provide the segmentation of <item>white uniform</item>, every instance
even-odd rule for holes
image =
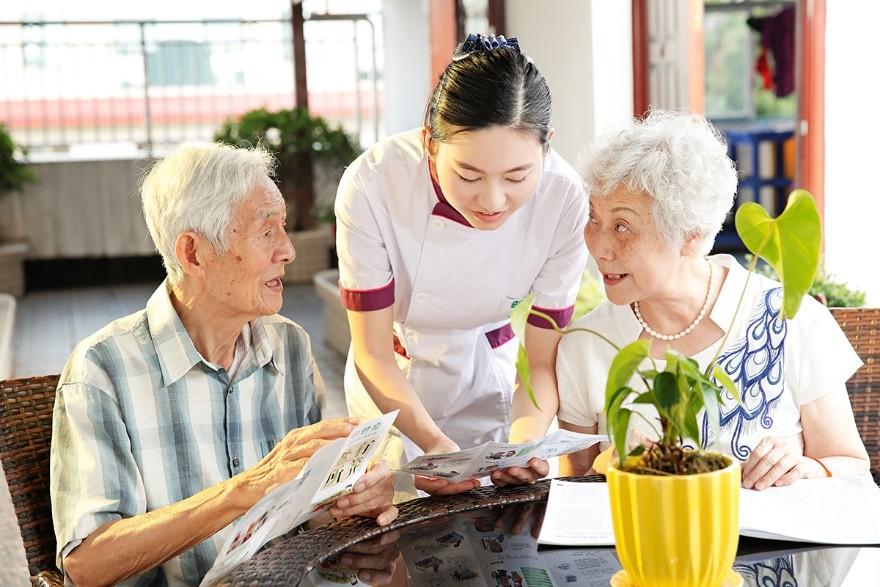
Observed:
[[[339,187],[335,206],[342,303],[349,310],[369,311],[392,306],[398,363],[431,416],[446,435],[464,449],[489,440],[506,440],[510,425],[510,409],[515,377],[516,342],[508,320],[512,306],[533,291],[537,296],[535,305],[565,324],[570,318],[587,255],[583,237],[588,205],[579,175],[552,149],[544,158],[543,176],[535,195],[494,232],[475,229],[448,203],[432,180],[419,129],[389,137],[367,150],[346,170]],[[370,418],[379,413],[357,376],[350,351],[345,374],[346,398],[350,414]],[[404,438],[407,460],[422,453],[412,442]],[[386,452],[385,457],[394,466],[401,456]]]

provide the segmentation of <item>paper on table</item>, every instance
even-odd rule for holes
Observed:
[[[760,538],[846,545],[880,544],[880,490],[868,474],[845,478],[802,479],[787,487],[774,487],[759,491],[742,489],[740,496],[740,533],[744,536]],[[579,546],[584,545],[608,545],[614,543],[607,483],[577,483],[552,480],[551,486],[539,543],[546,544]]]
[[[869,474],[851,477],[835,478],[802,479],[786,487],[771,487],[761,491],[742,489],[740,499],[740,531],[742,535],[760,538],[780,539],[831,544],[880,544],[880,490]]]
[[[539,544],[551,545],[600,546],[614,545],[614,538],[607,487],[607,483],[584,483],[560,481],[553,479],[551,483],[546,511],[538,540]]]
[[[531,458],[546,459],[583,450],[608,439],[606,435],[581,434],[565,430],[558,430],[549,435],[526,443],[516,444],[496,442],[488,442],[476,447],[458,452],[427,455],[420,456],[402,466],[399,470],[410,474],[440,477],[456,482],[468,479],[489,476],[493,470],[526,465]]]

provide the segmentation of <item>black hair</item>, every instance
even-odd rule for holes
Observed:
[[[546,150],[551,126],[551,95],[545,79],[530,59],[521,53],[515,39],[511,39],[493,48],[485,48],[486,43],[468,52],[461,52],[473,46],[475,37],[480,41],[486,38],[479,35],[471,35],[458,47],[451,63],[446,67],[434,89],[425,114],[425,127],[429,129],[433,140],[443,143],[459,132],[479,130],[495,125],[531,133]]]

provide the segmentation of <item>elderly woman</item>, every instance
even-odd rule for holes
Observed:
[[[115,321],[80,343],[69,359],[56,390],[51,457],[51,492],[59,568],[77,585],[109,584],[196,585],[210,568],[226,537],[225,528],[275,487],[295,477],[319,447],[352,431],[353,420],[320,421],[322,382],[304,329],[281,316],[283,268],[294,260],[295,252],[285,230],[285,203],[271,178],[273,160],[265,151],[206,145],[181,148],[156,165],[142,185],[143,206],[147,224],[168,273],[143,310]],[[367,515],[384,525],[395,519],[392,477],[387,469],[378,465],[354,486],[354,494],[336,501],[334,516]]]
[[[751,275],[737,319],[732,322],[748,273],[733,257],[725,255],[706,256],[734,200],[738,178],[721,137],[701,116],[655,111],[646,118],[601,138],[592,154],[585,179],[591,189],[590,216],[585,231],[586,244],[602,275],[608,300],[573,326],[600,331],[621,347],[637,338],[652,339],[652,354],[661,366],[668,348],[695,359],[704,368],[717,351],[727,328],[733,328],[718,360],[740,389],[740,403],[727,396],[722,407],[720,437],[703,441],[742,461],[743,487],[756,489],[788,484],[805,477],[820,477],[868,470],[868,458],[856,428],[844,383],[862,363],[826,308],[807,296],[795,320],[785,320],[781,314],[781,284],[763,276]],[[605,433],[604,398],[606,375],[616,350],[597,337],[582,333],[564,336],[556,362],[560,403],[558,415],[560,428],[587,433]],[[563,474],[586,474],[600,448],[594,447],[563,460]],[[648,439],[655,433],[640,417],[631,420]],[[644,406],[634,406],[659,429],[656,412]],[[703,436],[710,434],[704,415]]]

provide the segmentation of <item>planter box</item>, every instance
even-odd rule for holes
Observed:
[[[23,296],[24,292],[24,273],[23,264],[28,251],[28,245],[23,242],[15,242],[11,243],[0,243],[0,293],[7,293],[19,298]]]
[[[16,303],[15,298],[8,294],[0,293],[0,381],[7,379],[12,378],[12,369],[13,365],[12,350],[12,338],[14,326]]]
[[[334,243],[331,225],[322,225],[317,228],[305,231],[292,232],[288,233],[296,251],[295,261],[286,267],[284,281],[286,283],[310,283],[317,272],[330,268],[330,250]]]
[[[341,303],[338,286],[339,271],[334,269],[319,272],[314,277],[315,290],[324,302],[325,339],[329,345],[343,356],[347,356],[351,340],[349,326],[346,312]]]

